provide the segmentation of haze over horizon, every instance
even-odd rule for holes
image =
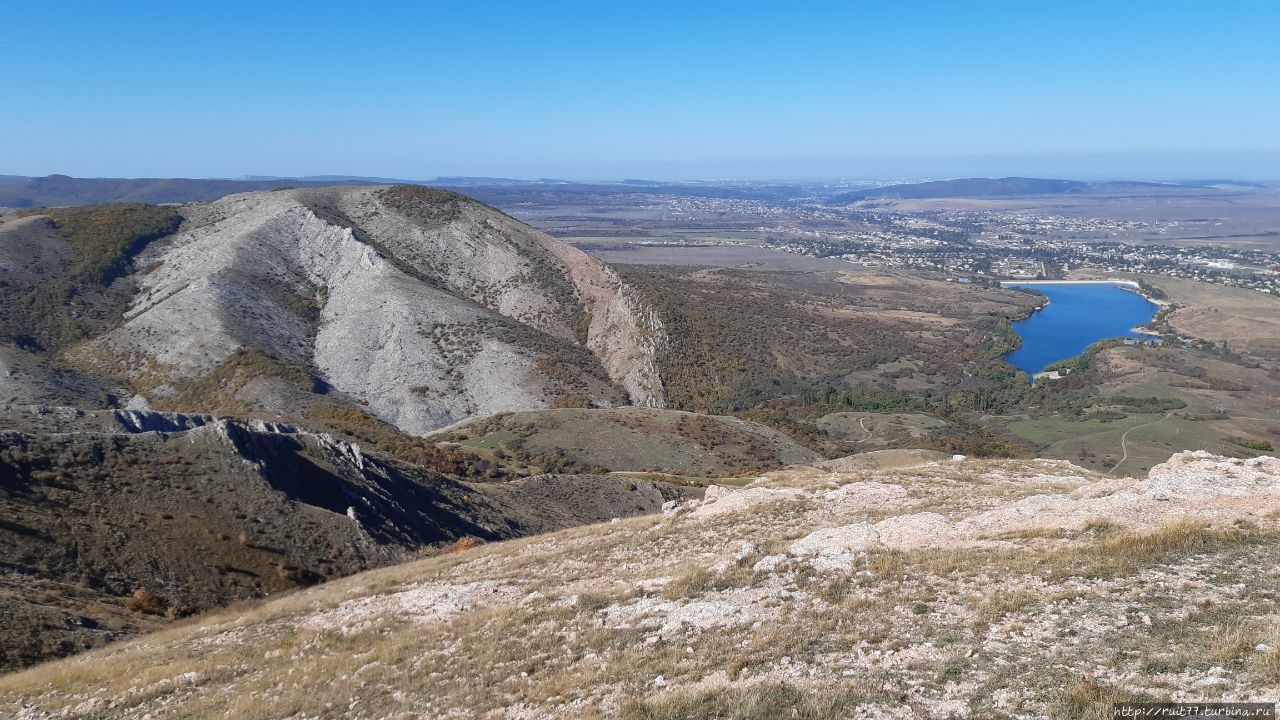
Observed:
[[[7,8],[11,31],[0,51],[0,62],[13,69],[0,84],[19,111],[0,115],[0,173],[39,176],[57,173],[86,177],[207,177],[341,175],[426,179],[439,176],[594,179],[767,179],[906,178],[1014,175],[1087,179],[1277,179],[1280,162],[1280,96],[1272,91],[1280,66],[1271,41],[1280,29],[1280,8],[1271,2],[1079,4],[1057,7],[1005,3],[811,4],[783,9],[768,3],[655,4],[609,7],[586,3],[437,5],[383,2],[360,14],[339,3],[199,4],[52,2]]]

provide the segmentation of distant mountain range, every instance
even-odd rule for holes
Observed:
[[[625,194],[787,202],[804,197],[821,197],[836,190],[824,184],[753,182],[684,181],[672,182],[629,179],[618,181],[581,182],[557,179],[522,180],[513,178],[450,176],[421,180],[349,175],[277,176],[248,176],[241,178],[77,178],[59,174],[37,178],[0,174],[0,208],[18,208],[75,206],[116,202],[165,203],[207,202],[238,193],[286,188],[309,188],[340,185],[421,185],[458,190],[487,203],[502,207],[531,200],[572,202],[589,196]],[[1221,180],[1186,181],[1166,183],[1124,181],[1090,182],[1056,179],[1011,177],[954,179],[858,189],[834,195],[826,201],[834,205],[870,200],[1037,196],[1071,194],[1158,193],[1178,193],[1270,187],[1266,184]]]
[[[1131,181],[1115,181],[1095,182],[1017,177],[999,178],[969,178],[894,185],[853,191],[833,196],[827,203],[836,205],[862,201],[882,199],[887,200],[1031,196],[1159,190],[1173,192],[1184,192],[1190,189],[1206,189],[1218,185],[1237,185],[1257,187],[1262,185],[1225,181],[1166,183]]]
[[[348,178],[340,181],[312,181],[288,179],[262,179],[250,180],[171,178],[76,178],[64,175],[51,175],[39,178],[22,178],[7,176],[0,180],[0,207],[22,208],[84,205],[116,202],[163,203],[211,201],[235,193],[277,189],[283,186],[312,187],[340,184],[376,184]]]

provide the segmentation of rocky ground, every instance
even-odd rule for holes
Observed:
[[[498,540],[657,511],[667,499],[691,497],[693,491],[638,479],[582,474],[544,474],[502,482],[467,482],[400,461],[329,435],[269,421],[146,411],[90,411],[42,406],[8,406],[0,411],[0,670],[8,670],[84,650],[167,624],[163,621],[411,559],[461,539]],[[132,602],[138,590],[154,597],[147,607]]]
[[[324,718],[478,717],[771,718],[1107,717],[1116,699],[1273,700],[1280,694],[1280,590],[1275,569],[1280,558],[1280,461],[1270,457],[1241,461],[1183,452],[1139,480],[1102,478],[1062,461],[980,461],[891,453],[851,462],[770,472],[741,489],[713,488],[702,501],[669,502],[662,513],[489,545],[359,575],[259,605],[215,613],[145,637],[0,679],[0,707],[19,718]]]

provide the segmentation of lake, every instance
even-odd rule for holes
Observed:
[[[1158,306],[1134,292],[1110,283],[1027,283],[1007,283],[1006,287],[1020,287],[1038,290],[1048,296],[1049,304],[1025,320],[1014,322],[1012,326],[1022,339],[1022,347],[1006,356],[1008,362],[1031,375],[1042,371],[1047,364],[1079,355],[1091,344],[1102,339],[1127,337],[1151,339],[1146,335],[1132,332],[1132,328],[1148,323],[1157,311]]]

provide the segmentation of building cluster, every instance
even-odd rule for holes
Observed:
[[[786,251],[840,259],[864,266],[933,270],[1006,279],[1057,278],[1076,268],[1160,274],[1280,294],[1280,254],[1222,246],[1154,244],[1155,237],[1176,229],[1178,223],[1144,223],[1135,221],[1017,214],[947,212],[924,217],[889,214],[864,214],[857,229],[816,229],[774,224],[758,229],[774,239],[773,246]],[[1128,242],[1111,238],[1121,234],[1141,236],[1146,242]]]

